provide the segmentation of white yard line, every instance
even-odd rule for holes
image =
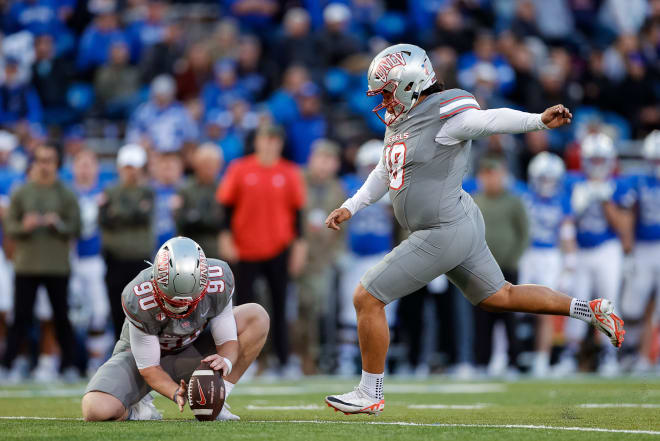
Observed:
[[[541,425],[503,425],[481,424],[454,424],[432,423],[389,422],[361,422],[339,421],[309,421],[297,420],[291,421],[276,420],[272,421],[246,421],[250,423],[282,423],[305,424],[361,424],[420,427],[455,428],[482,428],[505,429],[536,430],[548,430],[567,431],[590,432],[615,433],[630,434],[660,435],[660,431],[625,429],[612,429],[602,428],[580,427],[549,426]]]
[[[502,429],[529,430],[548,430],[567,431],[611,433],[653,435],[660,436],[660,431],[625,429],[612,429],[602,428],[580,427],[549,426],[541,425],[505,425],[483,424],[455,424],[433,423],[394,422],[364,421],[346,421],[294,420],[290,421],[278,420],[267,421],[266,419],[261,421],[243,421],[243,423],[255,423],[264,424],[268,423],[285,424],[329,424],[362,425],[366,424],[373,425],[379,425],[409,427],[461,428],[479,428]],[[66,421],[82,421],[81,418],[32,417],[22,416],[0,416],[0,420],[43,420]]]
[[[605,408],[638,408],[653,409],[660,408],[660,404],[656,404],[628,403],[586,403],[577,406],[583,408],[592,408],[596,409]]]
[[[409,409],[439,409],[462,410],[469,410],[482,409],[491,406],[491,404],[483,403],[477,403],[475,404],[465,405],[443,404],[415,404],[406,406]]]

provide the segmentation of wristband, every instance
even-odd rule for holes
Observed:
[[[230,374],[232,370],[233,366],[232,362],[227,358],[226,357],[222,357],[224,361],[227,366],[227,372],[224,372],[224,376],[226,376]]]
[[[181,386],[178,386],[176,390],[174,392],[172,397],[172,401],[173,401],[178,404],[177,400],[176,399],[178,395],[178,393],[181,388]]]

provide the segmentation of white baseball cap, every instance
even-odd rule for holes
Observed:
[[[120,148],[118,152],[117,159],[117,165],[119,168],[127,166],[138,168],[144,167],[147,161],[147,156],[146,152],[140,145],[136,144],[127,144]]]
[[[327,5],[323,11],[323,18],[326,23],[342,23],[347,21],[351,19],[351,11],[348,6],[341,3],[332,3]]]

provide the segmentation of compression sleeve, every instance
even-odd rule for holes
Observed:
[[[158,366],[160,363],[160,344],[157,336],[145,333],[129,322],[129,332],[131,351],[133,354],[138,369],[144,369],[153,366]]]
[[[237,331],[236,322],[234,317],[231,303],[229,303],[222,311],[221,313],[209,321],[212,336],[217,347],[229,341],[237,341]]]
[[[369,175],[365,183],[360,188],[355,195],[344,202],[341,207],[349,210],[352,216],[361,209],[376,202],[387,193],[389,185],[389,179],[387,170],[381,157],[380,161],[373,171]]]
[[[528,113],[506,108],[485,110],[469,109],[448,119],[438,133],[435,139],[438,143],[445,145],[453,145],[465,140],[476,139],[500,133],[515,134],[547,129],[546,125],[541,121],[541,114]]]

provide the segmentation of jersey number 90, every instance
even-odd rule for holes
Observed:
[[[133,287],[135,295],[139,297],[138,303],[139,303],[141,309],[146,311],[158,306],[153,293],[153,285],[149,280]],[[208,268],[209,283],[208,284],[207,293],[222,293],[225,289],[225,283],[222,278],[224,274],[222,268],[218,266],[213,266]]]

